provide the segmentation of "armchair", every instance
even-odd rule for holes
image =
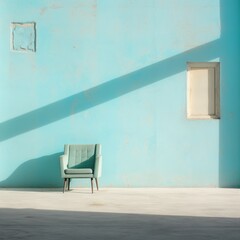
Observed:
[[[101,175],[102,167],[101,144],[81,145],[77,144],[71,145],[68,144],[64,146],[64,155],[60,156],[60,164],[61,176],[64,180],[63,187],[63,194],[67,186],[70,191],[70,182],[72,178],[91,178],[91,189],[93,194],[93,179],[95,179],[97,190],[99,189],[98,184],[98,179]]]

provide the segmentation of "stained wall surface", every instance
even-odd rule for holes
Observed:
[[[103,152],[103,175],[100,181],[101,186],[128,187],[235,187],[240,185],[240,153],[238,148],[240,141],[239,88],[239,19],[239,1],[213,0],[88,0],[38,0],[34,1],[0,0],[0,171],[0,187],[56,187],[61,185],[59,159],[65,143],[101,143]],[[210,62],[220,61],[221,75],[221,120],[188,120],[186,116],[186,90],[187,62]],[[14,49],[12,23],[25,23],[34,28],[15,31],[17,44]]]

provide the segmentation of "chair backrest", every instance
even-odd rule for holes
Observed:
[[[65,154],[69,155],[68,156],[68,168],[89,168],[94,169],[95,160],[96,152],[96,144],[82,145],[77,144],[73,145],[65,145]]]

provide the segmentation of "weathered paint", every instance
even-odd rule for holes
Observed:
[[[30,51],[35,52],[36,50],[36,34],[35,23],[12,23],[11,26],[11,39],[10,39],[13,52],[14,51]]]
[[[0,137],[1,145],[0,186],[53,187],[61,185],[58,157],[63,150],[63,145],[67,143],[101,143],[103,147],[103,175],[101,179],[101,186],[177,186],[219,186],[223,180],[226,186],[236,186],[240,184],[239,151],[236,147],[239,142],[239,136],[233,129],[239,129],[239,114],[236,108],[231,105],[239,97],[237,77],[239,73],[233,66],[239,62],[237,40],[233,40],[234,32],[226,30],[224,38],[220,27],[234,23],[234,31],[239,31],[235,20],[240,14],[235,10],[229,20],[224,15],[224,7],[235,9],[239,7],[238,1],[200,0],[115,0],[82,0],[58,1],[54,0],[18,1],[0,0],[0,36],[0,60]],[[220,61],[222,74],[221,85],[221,120],[186,120],[186,62]],[[23,54],[10,51],[10,22],[36,22],[36,52]],[[231,174],[225,171],[225,165],[232,170]],[[225,48],[231,43],[231,53]],[[232,61],[231,57],[233,52],[236,61]],[[229,93],[234,88],[233,98]],[[232,75],[229,81],[227,74]],[[225,156],[221,155],[223,149]],[[230,162],[225,161],[230,158]]]

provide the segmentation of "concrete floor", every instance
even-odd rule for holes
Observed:
[[[0,189],[0,239],[29,239],[33,240],[38,239],[85,239],[102,239],[106,240],[111,239],[137,239],[162,239],[175,240],[221,239],[225,240],[232,239],[240,240],[240,189],[205,189],[201,188],[197,189],[173,189],[158,188],[134,189],[130,188],[126,189],[116,189],[110,188],[101,190],[92,194],[88,188],[80,189],[79,188],[63,194],[60,189]]]

